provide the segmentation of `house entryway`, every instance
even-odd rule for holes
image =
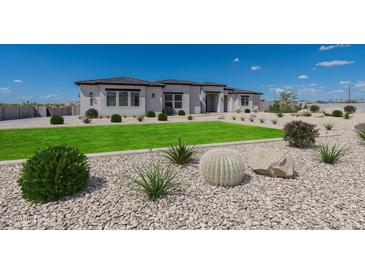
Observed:
[[[228,97],[226,94],[224,97],[224,112],[228,112]]]
[[[218,106],[219,94],[206,94],[206,112],[217,112]]]

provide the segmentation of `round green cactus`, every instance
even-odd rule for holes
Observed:
[[[206,182],[213,185],[228,186],[233,186],[239,183],[243,180],[244,174],[244,167],[242,159],[239,154],[235,151],[230,149],[224,149],[221,148],[208,151],[201,159],[200,164],[200,170],[203,177]]]

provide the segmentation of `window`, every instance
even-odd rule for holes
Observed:
[[[107,91],[107,106],[116,106],[116,92],[111,91]]]
[[[128,106],[128,92],[119,92],[119,106]]]
[[[93,106],[93,98],[90,98],[90,106]]]
[[[164,95],[165,101],[165,107],[178,108],[176,109],[182,108],[182,94],[166,94]]]
[[[241,96],[241,106],[248,106],[249,104],[249,96]]]
[[[139,106],[139,93],[137,92],[131,92],[131,106]]]

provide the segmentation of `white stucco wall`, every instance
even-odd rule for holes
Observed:
[[[157,114],[162,112],[163,108],[163,96],[162,87],[146,87],[145,93],[146,105],[146,115],[148,111],[153,111]]]
[[[100,91],[99,86],[91,85],[80,85],[80,116],[85,116],[85,112],[90,108],[94,108],[98,110],[99,114],[100,112]],[[90,93],[92,93],[93,102],[93,106],[90,106]]]

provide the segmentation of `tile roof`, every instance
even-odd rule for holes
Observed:
[[[135,78],[127,77],[117,77],[113,78],[107,78],[91,80],[85,80],[75,81],[75,84],[79,85],[82,84],[89,84],[93,85],[100,84],[115,84],[134,85],[154,86],[164,86],[164,84],[157,82],[153,82]]]

